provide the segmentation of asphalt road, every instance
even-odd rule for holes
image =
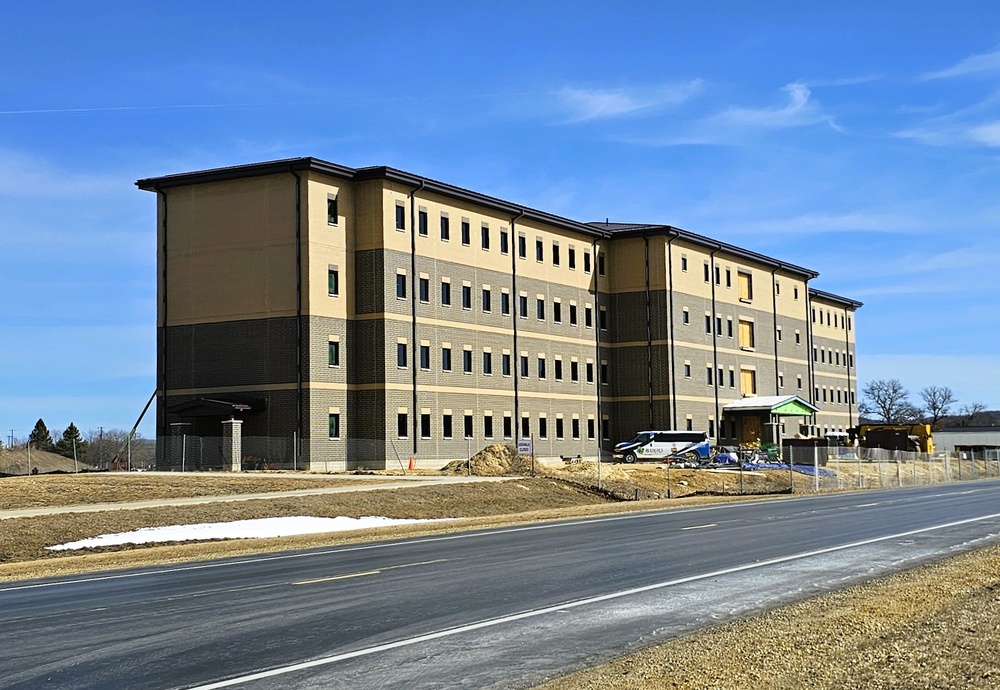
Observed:
[[[129,571],[0,585],[0,688],[357,688],[528,687],[545,679],[680,634],[947,555],[1000,541],[1000,480],[962,484],[761,501],[605,517]]]

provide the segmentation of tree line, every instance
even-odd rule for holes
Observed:
[[[932,431],[940,429],[946,422],[958,426],[970,426],[986,422],[986,405],[980,402],[969,402],[958,407],[958,401],[950,387],[932,385],[921,389],[918,394],[921,404],[910,401],[910,394],[898,379],[876,379],[867,383],[862,390],[862,400],[859,406],[860,415],[872,418],[879,422],[889,424],[908,424],[923,423],[931,425]],[[951,414],[954,408],[958,414]]]
[[[10,439],[16,447],[28,442],[33,450],[51,452],[68,458],[77,460],[104,469],[111,463],[128,442],[129,432],[123,429],[105,428],[90,430],[84,434],[72,421],[58,436],[57,441],[43,420],[39,418],[27,439]],[[137,431],[132,437],[133,459],[144,459],[148,454],[152,460],[151,442],[144,440]],[[142,458],[136,458],[137,452]],[[4,444],[0,442],[0,450]]]

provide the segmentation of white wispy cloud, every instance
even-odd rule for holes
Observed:
[[[924,73],[917,78],[922,81],[948,78],[992,72],[1000,72],[1000,50],[992,52],[974,55],[964,58],[954,65],[946,69]]]
[[[965,122],[953,116],[948,116],[927,120],[915,126],[895,132],[894,137],[911,139],[930,146],[949,146],[968,147],[977,146],[1000,147],[1000,120],[976,123]]]
[[[556,92],[557,107],[565,117],[565,122],[570,123],[648,113],[666,107],[678,106],[703,91],[704,83],[698,78],[691,81],[640,88],[596,89],[579,88],[566,86]]]
[[[793,82],[782,88],[787,97],[787,103],[781,106],[758,108],[732,107],[710,118],[715,124],[745,128],[760,128],[773,129],[808,126],[821,123],[825,123],[837,129],[835,122],[811,96],[811,89],[804,82]]]

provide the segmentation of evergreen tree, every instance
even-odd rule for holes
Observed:
[[[81,462],[85,460],[87,451],[88,445],[78,428],[71,422],[68,427],[64,430],[60,439],[55,445],[55,452],[65,457],[73,459],[74,455],[74,443],[75,441],[76,455],[77,459]]]
[[[53,439],[43,420],[40,417],[29,437],[29,441],[35,449],[45,451],[52,451],[54,447]]]

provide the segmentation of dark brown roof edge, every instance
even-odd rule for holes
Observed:
[[[864,305],[862,302],[849,298],[809,287],[810,296],[817,297],[856,309],[860,308]]]

